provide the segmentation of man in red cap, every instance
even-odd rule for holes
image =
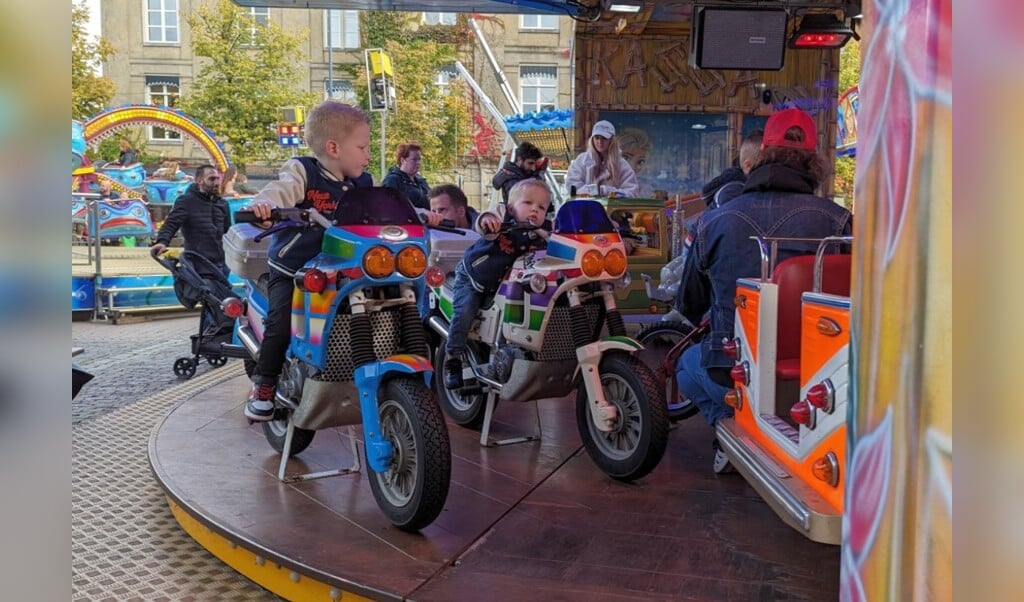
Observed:
[[[749,173],[742,192],[726,205],[706,211],[698,221],[682,277],[679,303],[682,314],[695,325],[710,310],[711,334],[683,353],[675,369],[680,389],[698,408],[713,428],[721,418],[732,417],[732,409],[724,404],[724,395],[734,385],[728,372],[735,363],[722,352],[722,341],[734,337],[736,279],[760,277],[761,259],[758,244],[750,237],[793,238],[820,238],[851,233],[851,213],[832,201],[816,195],[817,189],[829,172],[825,161],[816,153],[817,133],[814,120],[802,110],[791,108],[774,113],[766,123],[760,152]],[[796,255],[814,253],[818,243],[779,242],[777,263]],[[715,441],[715,471],[721,472],[729,468],[727,459]]]

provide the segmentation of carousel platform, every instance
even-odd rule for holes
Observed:
[[[632,485],[615,481],[600,473],[581,446],[570,401],[562,399],[537,402],[543,431],[541,441],[491,448],[479,446],[479,433],[449,423],[452,452],[452,485],[442,516],[419,534],[403,533],[389,524],[377,508],[365,475],[359,474],[286,484],[277,479],[279,457],[264,440],[260,425],[247,425],[241,410],[250,385],[242,375],[205,390],[175,406],[152,433],[149,449],[150,465],[181,528],[226,564],[279,596],[293,600],[459,600],[616,600],[657,599],[743,600],[836,600],[839,589],[839,548],[811,542],[785,525],[737,474],[717,476],[711,470],[711,429],[698,418],[683,422],[672,431],[666,456],[653,473]],[[289,462],[288,473],[328,470],[352,464],[348,428],[319,431],[310,448]],[[498,406],[492,434],[501,437],[531,432],[533,403],[505,403]]]

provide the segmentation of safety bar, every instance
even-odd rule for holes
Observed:
[[[813,267],[813,292],[821,292],[823,273],[823,260],[825,248],[830,244],[850,244],[853,240],[853,236],[830,236],[822,239],[816,252]]]
[[[777,260],[778,248],[778,242],[805,242],[809,243],[814,242],[820,244],[823,239],[819,238],[785,237],[773,237],[751,236],[750,238],[758,243],[761,257],[761,282],[768,282]],[[768,245],[770,242],[770,249]]]

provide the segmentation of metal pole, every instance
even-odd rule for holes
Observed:
[[[468,21],[495,74],[501,89],[513,113],[521,113],[521,108],[512,91],[509,83],[474,18],[470,18]]]
[[[387,111],[380,111],[381,118],[380,157],[380,175],[382,181],[386,174],[386,119]]]

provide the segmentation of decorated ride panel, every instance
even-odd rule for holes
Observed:
[[[101,203],[98,210],[99,218],[99,238],[104,239],[113,239],[130,236],[141,237],[152,236],[155,232],[155,228],[147,206],[143,201],[136,199],[115,199],[117,200],[95,201]],[[82,223],[88,223],[89,236],[95,238],[97,234],[93,216],[86,201],[72,200],[72,220]]]
[[[127,166],[123,166],[112,164],[108,164],[101,168],[99,172],[120,184],[128,188],[137,188],[142,185],[146,177],[144,166],[140,163],[134,163]]]
[[[173,180],[159,179],[147,179],[144,181],[147,198],[150,204],[157,205],[173,205],[176,199],[184,193],[192,183],[192,180],[180,172],[182,178]]]

